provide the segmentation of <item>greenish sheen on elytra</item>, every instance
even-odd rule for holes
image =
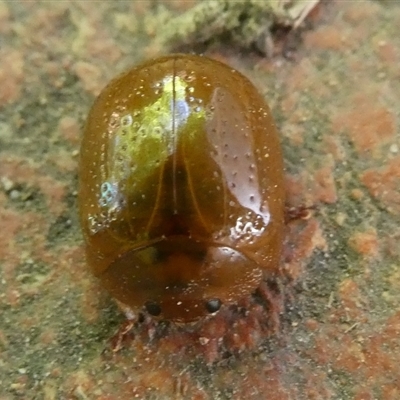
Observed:
[[[90,111],[81,147],[79,201],[81,222],[89,266],[105,288],[127,309],[134,311],[144,309],[151,314],[176,321],[192,321],[217,310],[224,304],[231,304],[248,295],[258,286],[262,278],[278,271],[283,235],[283,166],[279,140],[269,108],[252,84],[242,75],[225,64],[200,56],[176,54],[156,59],[136,67],[116,78],[102,91]]]

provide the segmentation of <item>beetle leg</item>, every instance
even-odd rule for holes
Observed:
[[[284,215],[285,223],[287,224],[293,222],[291,221],[300,220],[305,220],[309,219],[312,215],[312,211],[317,209],[316,205],[307,206],[303,205],[299,206],[295,206],[297,207],[290,206],[286,206],[284,210]]]

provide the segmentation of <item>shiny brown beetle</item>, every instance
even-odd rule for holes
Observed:
[[[105,288],[120,302],[135,311],[144,307],[151,314],[175,321],[187,322],[217,311],[224,304],[234,303],[254,290],[264,276],[274,275],[278,270],[283,237],[284,192],[283,187],[283,164],[279,140],[270,111],[264,100],[247,78],[227,65],[201,56],[177,54],[159,58],[136,67],[116,78],[101,92],[89,114],[81,146],[79,199],[81,223],[85,240],[88,263]]]

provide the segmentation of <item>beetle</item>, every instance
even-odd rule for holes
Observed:
[[[236,302],[256,289],[262,279],[278,272],[283,239],[284,213],[283,163],[279,137],[268,105],[250,81],[239,72],[220,62],[199,55],[173,54],[144,62],[112,80],[96,99],[88,117],[81,145],[79,179],[79,208],[87,261],[93,273],[114,298],[132,311],[144,309],[151,315],[178,322],[190,322],[218,311],[222,305]]]

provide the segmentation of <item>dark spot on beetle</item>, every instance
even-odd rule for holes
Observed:
[[[159,316],[161,313],[161,309],[160,305],[156,302],[152,301],[147,301],[145,304],[145,308],[148,313],[153,316]]]
[[[213,313],[217,312],[221,308],[222,304],[221,300],[217,299],[210,299],[205,303],[205,307],[206,309],[209,313]]]

